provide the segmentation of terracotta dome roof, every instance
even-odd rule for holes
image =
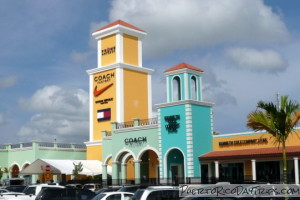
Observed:
[[[186,68],[189,69],[201,72],[204,72],[202,69],[198,68],[186,63],[181,63],[177,65],[163,72],[166,72],[164,73],[177,70]]]
[[[112,22],[112,23],[105,26],[93,32],[97,32],[111,27],[118,25],[120,25],[133,29],[143,32],[145,32],[145,31],[128,23],[121,20],[116,20],[118,21]]]

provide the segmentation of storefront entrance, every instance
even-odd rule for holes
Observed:
[[[243,163],[223,163],[221,164],[220,165],[220,169],[219,167],[220,173],[219,171],[220,175],[219,181],[223,181],[233,183],[242,183],[244,180],[244,167]]]
[[[273,183],[280,182],[280,162],[278,161],[266,161],[264,162],[257,162],[256,164],[257,180],[260,181]]]
[[[180,183],[184,183],[184,158],[182,152],[177,149],[174,149],[170,151],[167,158],[168,173],[168,177],[169,181],[171,179],[173,185],[177,185]]]

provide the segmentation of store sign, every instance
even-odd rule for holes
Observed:
[[[110,54],[115,53],[115,47],[112,47],[108,48],[101,50],[102,52],[102,56]]]
[[[115,74],[114,76],[114,72],[112,72],[110,73],[98,75],[94,77],[94,81],[98,84],[99,84],[103,83],[108,82],[113,78],[114,78]]]
[[[147,143],[147,137],[137,137],[135,138],[128,138],[124,139],[125,145],[134,146],[140,146],[145,143]]]
[[[165,129],[166,128],[168,132],[177,132],[177,131],[180,126],[180,124],[176,121],[180,119],[180,115],[172,115],[170,116],[165,116],[164,118],[165,120],[168,124],[165,125]]]
[[[111,118],[111,110],[110,108],[106,108],[108,109],[97,110],[97,119],[99,123],[99,121],[110,120]]]
[[[98,103],[102,105],[103,104],[107,104],[108,102],[113,101],[113,98],[106,98],[108,99],[104,99],[96,101],[95,103]]]
[[[45,171],[48,172],[52,171],[51,170],[51,166],[50,165],[46,165],[45,167]]]
[[[255,139],[239,140],[229,141],[219,142],[219,146],[237,145],[244,144],[253,144],[262,143],[266,143],[268,142],[267,138],[258,138],[260,139]]]

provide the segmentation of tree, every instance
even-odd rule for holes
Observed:
[[[7,174],[7,178],[9,178],[9,169],[6,167],[5,167],[3,172]]]
[[[0,169],[0,181],[1,181],[4,171],[3,172],[1,167]]]
[[[73,171],[74,179],[78,179],[79,177],[80,172],[84,171],[83,170],[83,165],[80,161],[77,165],[74,163],[73,162],[74,167]]]
[[[288,96],[282,96],[280,102],[278,106],[271,102],[267,102],[259,101],[257,105],[258,109],[250,113],[247,117],[248,121],[247,126],[255,131],[265,131],[271,134],[275,142],[278,146],[282,146],[283,166],[283,173],[284,183],[287,184],[287,170],[286,145],[286,141],[290,135],[294,132],[294,128],[297,124],[300,118],[299,103],[288,99]]]

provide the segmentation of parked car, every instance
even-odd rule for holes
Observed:
[[[23,192],[26,187],[25,185],[9,185],[11,186],[7,186],[3,188],[11,192]]]
[[[95,193],[89,190],[84,189],[72,188],[45,188],[39,193],[35,199],[36,200],[79,200],[91,200],[95,195]]]
[[[120,186],[110,186],[112,187],[103,188],[95,192],[97,194],[103,193],[106,192],[112,192],[117,191],[122,187]]]
[[[99,184],[89,183],[91,184],[85,184],[83,187],[83,189],[88,189],[92,191],[93,192],[95,192],[99,190],[100,188],[101,190],[101,185]]]
[[[1,188],[0,190],[0,194],[10,192],[8,190]]]
[[[134,193],[139,189],[144,189],[148,187],[148,185],[136,185],[132,186],[124,186],[122,187],[118,190],[116,191],[121,192],[127,192]]]
[[[169,186],[152,186],[145,189],[140,189],[136,191],[131,199],[132,200],[162,200],[160,199],[167,200],[179,200],[179,189],[175,187]]]
[[[7,178],[9,179],[4,179],[3,182],[3,186],[18,185],[25,185],[25,179],[21,178]]]
[[[66,187],[71,188],[76,188],[81,189],[84,187],[80,184],[67,184]]]
[[[130,200],[133,195],[133,193],[125,192],[121,192],[115,191],[117,192],[107,192],[101,193],[95,196],[92,200]]]
[[[54,184],[39,184],[35,185],[30,185],[25,188],[23,192],[23,193],[12,192],[6,193],[1,194],[1,199],[7,199],[14,200],[12,199],[21,200],[34,200],[40,191],[46,188],[63,188],[65,187]]]

